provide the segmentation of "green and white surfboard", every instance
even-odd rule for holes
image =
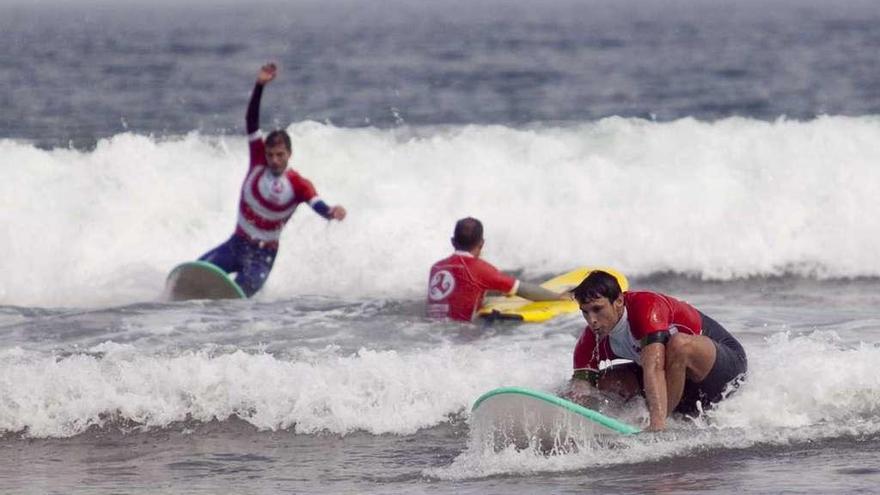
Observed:
[[[490,434],[497,449],[513,444],[518,448],[534,446],[543,451],[549,451],[562,446],[585,443],[602,437],[615,436],[627,436],[639,433],[640,429],[629,424],[549,393],[518,387],[504,387],[489,391],[478,398],[472,408],[472,428],[480,434]]]
[[[246,298],[244,291],[220,268],[211,263],[202,261],[194,261],[180,264],[171,271],[166,281],[165,298],[171,301],[180,301],[198,299],[241,299]]]

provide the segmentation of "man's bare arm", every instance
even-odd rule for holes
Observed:
[[[517,290],[516,295],[532,301],[546,301],[563,300],[567,299],[567,296],[544,288],[539,285],[531,283],[520,281],[519,286]]]

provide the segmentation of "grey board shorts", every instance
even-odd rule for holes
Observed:
[[[716,349],[716,360],[710,372],[702,382],[698,383],[686,380],[682,399],[674,411],[688,415],[697,415],[701,410],[707,410],[735,390],[741,382],[747,370],[747,357],[744,348],[727,330],[716,321],[700,312],[702,319],[702,334],[708,337],[714,342]]]
[[[744,348],[729,332],[716,321],[700,312],[702,320],[702,335],[709,337],[714,342],[716,349],[716,360],[710,372],[702,382],[698,383],[686,379],[682,398],[674,412],[692,416],[698,416],[701,410],[705,411],[721,400],[735,391],[743,379],[747,369],[747,358]],[[644,392],[643,374],[640,366],[633,362],[614,365],[611,369],[631,369],[637,378],[643,396]]]

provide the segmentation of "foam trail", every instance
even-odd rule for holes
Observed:
[[[351,217],[341,224],[329,224],[303,207],[286,230],[276,267],[260,297],[271,300],[310,294],[418,297],[424,290],[426,267],[449,251],[448,240],[453,220],[468,215],[480,217],[486,225],[486,256],[498,266],[537,275],[563,271],[582,264],[609,264],[633,276],[668,270],[714,279],[790,273],[823,277],[880,276],[880,260],[872,253],[880,235],[879,200],[872,187],[880,181],[880,120],[875,117],[825,117],[806,122],[729,119],[710,123],[687,119],[664,123],[616,117],[577,125],[517,129],[501,126],[471,126],[422,129],[346,129],[306,121],[289,127],[296,145],[292,165],[313,180],[324,199],[347,206]],[[237,196],[247,156],[244,138],[189,135],[164,139],[124,133],[100,142],[94,151],[40,150],[26,143],[0,139],[0,237],[2,245],[0,303],[49,306],[118,304],[156,298],[168,270],[180,261],[195,258],[228,237],[234,225]]]

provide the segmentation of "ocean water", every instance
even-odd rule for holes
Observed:
[[[880,480],[880,315],[880,219],[880,167],[880,11],[874,2],[581,0],[389,1],[196,2],[8,1],[0,3],[0,343],[0,492],[7,493],[645,493],[872,493]],[[451,250],[448,240],[454,220],[471,214],[486,225],[486,260],[527,280],[538,281],[581,265],[612,266],[628,274],[633,286],[683,297],[722,323],[742,341],[751,359],[748,380],[738,392],[697,421],[675,419],[670,430],[560,455],[482,448],[470,426],[470,406],[481,393],[503,385],[558,391],[570,376],[572,348],[585,324],[577,314],[534,325],[461,325],[422,317],[428,267]],[[263,291],[248,301],[166,303],[160,297],[168,271],[179,262],[196,258],[231,234],[247,155],[242,118],[256,71],[265,60],[277,60],[281,73],[263,95],[263,128],[285,127],[295,141],[292,166],[311,179],[327,202],[345,204],[350,217],[331,225],[304,208],[286,228],[276,265]],[[635,403],[626,413],[635,423],[645,419],[645,410]]]

